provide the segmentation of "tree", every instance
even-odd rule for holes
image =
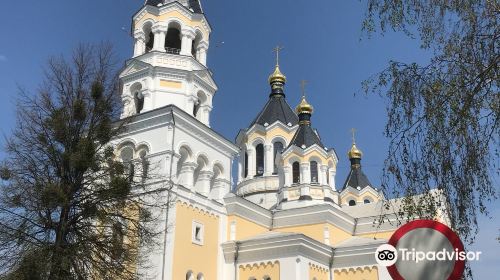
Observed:
[[[363,28],[369,36],[378,31],[383,33],[390,29],[420,38],[422,48],[434,54],[427,65],[391,61],[387,69],[363,83],[365,92],[377,92],[388,99],[388,120],[384,134],[391,139],[388,156],[385,162],[383,184],[394,196],[404,196],[427,193],[432,189],[439,189],[445,201],[424,195],[421,200],[408,200],[408,214],[413,215],[437,208],[443,204],[447,205],[452,226],[466,241],[473,242],[477,231],[477,215],[488,213],[487,203],[496,200],[497,190],[493,183],[498,176],[500,97],[499,91],[500,79],[500,2],[492,0],[474,1],[415,1],[369,0]]]
[[[121,103],[118,93],[118,82],[112,49],[108,44],[96,45],[81,45],[74,52],[71,59],[60,57],[49,59],[44,80],[36,95],[21,91],[17,111],[17,125],[6,145],[7,158],[0,167],[0,274],[5,279],[137,279],[136,267],[142,264],[139,257],[139,249],[152,247],[157,233],[151,225],[156,219],[151,207],[167,207],[163,194],[166,188],[150,191],[143,182],[153,179],[146,172],[148,164],[131,159],[124,161],[116,154],[113,140],[125,131],[127,121],[118,121]]]

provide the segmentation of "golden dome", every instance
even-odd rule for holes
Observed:
[[[274,72],[269,76],[269,83],[279,82],[284,83],[286,83],[286,76],[280,72],[279,65],[276,65],[275,68]]]
[[[307,102],[307,101],[305,97],[306,96],[302,96],[302,99],[300,103],[296,108],[297,115],[298,114],[304,113],[311,114],[312,114],[314,110],[313,106]]]
[[[355,143],[353,143],[351,148],[349,152],[348,153],[348,157],[351,159],[361,159],[362,155],[362,151],[357,148]]]

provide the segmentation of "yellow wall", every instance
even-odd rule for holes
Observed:
[[[325,241],[324,236],[324,231],[325,225],[329,230],[329,235],[330,245],[335,245],[347,239],[352,237],[352,235],[328,223],[321,223],[323,224],[304,225],[291,227],[275,228],[275,231],[282,232],[286,232],[301,233],[322,243]]]
[[[334,271],[334,279],[337,280],[378,280],[378,271],[376,267],[372,267],[374,268],[367,268],[363,269],[359,268],[355,270],[353,269],[346,270],[344,269],[340,271]]]
[[[274,262],[269,262],[265,263],[255,264],[240,265],[238,275],[240,280],[248,280],[252,278],[252,277],[258,280],[262,280],[266,276],[271,278],[271,280],[280,280],[280,265],[278,261]]]
[[[249,238],[269,231],[269,229],[241,217],[232,215],[228,217],[227,240],[230,240],[230,227],[232,222],[236,222],[236,240],[241,240]]]
[[[175,233],[174,248],[173,271],[173,279],[185,279],[186,274],[189,270],[193,271],[195,276],[199,273],[203,273],[205,279],[217,279],[217,266],[218,246],[219,218],[202,210],[196,208],[183,202],[176,203],[176,222],[174,227]],[[203,224],[204,228],[204,245],[199,245],[192,243],[192,226],[193,220]]]
[[[329,280],[329,270],[313,264],[309,264],[309,280]]]
[[[182,87],[182,82],[166,80],[161,79],[163,80],[160,80],[160,85],[161,87],[172,88],[181,89]]]
[[[208,41],[208,33],[203,24],[199,21],[192,20],[188,18],[181,13],[177,11],[173,11],[157,16],[147,13],[143,16],[135,21],[135,27],[138,29],[142,28],[142,26],[146,20],[150,19],[156,22],[165,21],[170,18],[175,18],[180,20],[184,24],[193,28],[199,28],[199,29],[203,34],[203,38]]]
[[[259,131],[255,131],[247,135],[247,139],[246,141],[250,146],[257,139],[263,139],[265,142],[270,143],[277,137],[281,139],[285,139],[286,140],[285,147],[289,144],[295,134],[295,128],[294,130],[289,132],[281,127],[278,126],[266,132]]]
[[[390,238],[394,232],[395,231],[386,231],[384,232],[377,232],[364,234],[356,235],[356,236],[368,238],[377,238],[390,239]]]

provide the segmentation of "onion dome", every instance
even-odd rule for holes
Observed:
[[[362,152],[356,146],[355,142],[353,142],[352,146],[348,153],[348,156],[350,160],[351,165],[351,169],[345,182],[343,186],[343,189],[350,187],[360,190],[366,187],[372,186],[372,185],[367,177],[364,173],[361,168],[361,164]]]
[[[307,102],[305,96],[302,96],[302,100],[296,108],[299,120],[299,127],[294,136],[290,144],[304,149],[315,144],[325,149],[325,147],[322,143],[320,138],[316,130],[311,127],[311,116],[314,110],[312,105]]]
[[[302,96],[301,102],[299,104],[296,108],[296,111],[298,115],[303,114],[307,114],[312,115],[314,109],[312,105],[308,103],[305,97],[306,96]]]
[[[275,83],[280,83],[285,84],[286,82],[286,76],[281,72],[278,64],[277,64],[274,71],[269,77],[269,82],[271,85]]]
[[[348,154],[349,159],[360,159],[362,158],[362,154],[361,150],[358,149],[355,143],[353,143],[351,148]]]

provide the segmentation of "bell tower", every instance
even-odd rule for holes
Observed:
[[[122,84],[122,98],[124,102],[123,117],[139,114],[173,104],[209,127],[212,107],[212,100],[217,88],[211,73],[207,67],[207,53],[211,28],[204,14],[199,0],[183,0],[179,1],[165,0],[146,0],[144,5],[133,17],[131,30],[134,41],[134,56],[126,62],[126,66],[119,76]]]

